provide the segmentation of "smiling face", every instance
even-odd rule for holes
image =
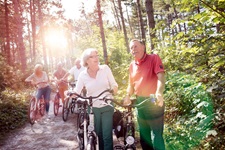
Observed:
[[[98,52],[96,51],[92,51],[90,54],[88,60],[87,58],[87,63],[88,67],[94,66],[98,66],[99,64],[99,59]]]
[[[141,43],[137,40],[132,40],[134,41],[131,41],[129,46],[130,48],[130,53],[134,56],[135,60],[140,60],[142,57],[143,59],[143,57],[145,53],[145,45]]]

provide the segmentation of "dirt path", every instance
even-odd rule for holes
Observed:
[[[28,123],[22,128],[10,134],[3,146],[0,147],[0,150],[25,150],[29,149],[42,150],[51,150],[55,149],[60,150],[78,150],[79,148],[76,136],[77,136],[77,129],[76,124],[77,114],[69,114],[68,120],[65,123],[62,118],[62,107],[60,107],[58,116],[55,116],[53,112],[53,103],[51,100],[50,105],[50,109],[49,113],[50,117],[51,118],[43,117],[37,121],[33,126]],[[115,136],[114,134],[114,144],[119,143]],[[136,150],[140,150],[139,146]]]
[[[79,149],[76,137],[77,133],[76,120],[76,114],[69,114],[69,117],[66,123],[62,119],[61,106],[59,111],[60,111],[58,116],[55,116],[53,112],[53,102],[50,102],[50,113],[49,111],[50,118],[44,117],[37,121],[33,126],[28,123],[25,127],[14,133],[10,135],[8,139],[5,144],[1,147],[0,148],[2,150],[23,150],[30,149],[47,150],[51,149],[70,150],[75,150]]]

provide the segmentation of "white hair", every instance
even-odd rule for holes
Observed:
[[[90,56],[92,52],[97,52],[98,53],[97,49],[93,48],[89,48],[85,50],[84,50],[82,54],[82,63],[84,67],[87,67],[88,63],[87,65],[87,61]]]

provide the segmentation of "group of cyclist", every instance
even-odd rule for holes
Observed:
[[[140,134],[140,142],[143,150],[164,150],[165,146],[163,137],[164,119],[164,111],[165,107],[164,102],[163,93],[165,86],[165,73],[161,58],[156,54],[147,54],[145,44],[142,40],[134,39],[130,41],[130,52],[134,58],[129,67],[129,84],[127,89],[127,93],[123,102],[125,106],[131,104],[130,97],[135,94],[137,100],[135,104],[141,103],[144,99],[149,98],[150,94],[155,94],[156,100],[153,102],[149,101],[144,104],[146,106],[137,109],[137,116]],[[93,48],[85,49],[80,60],[79,58],[75,62],[75,66],[68,71],[68,72],[63,68],[61,63],[57,64],[57,69],[53,74],[57,80],[62,100],[64,99],[64,92],[68,89],[68,84],[64,82],[69,74],[73,74],[76,81],[77,80],[74,92],[80,94],[84,86],[87,91],[87,96],[95,96],[107,89],[112,89],[115,95],[118,90],[118,85],[113,76],[111,69],[106,65],[100,65],[99,60],[98,50]],[[110,104],[100,100],[95,100],[93,103],[93,107],[95,128],[99,141],[99,150],[113,150],[113,137],[112,133],[114,108]],[[39,64],[34,67],[34,73],[25,80],[30,81],[38,86],[38,90],[37,99],[43,94],[46,101],[46,109],[47,115],[49,110],[49,104],[51,89],[49,86],[47,74],[43,71],[43,67]],[[108,93],[107,95],[113,96]]]

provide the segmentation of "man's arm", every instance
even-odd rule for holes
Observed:
[[[134,91],[133,87],[129,84],[127,90],[126,89],[127,93],[124,99],[123,104],[125,105],[129,105],[131,102],[130,97],[134,92]]]
[[[165,77],[165,73],[163,72],[161,72],[157,74],[158,79],[157,84],[157,89],[155,94],[157,99],[157,102],[158,106],[162,107],[163,105],[164,100],[163,95],[163,93],[165,89],[165,79],[166,81]]]

